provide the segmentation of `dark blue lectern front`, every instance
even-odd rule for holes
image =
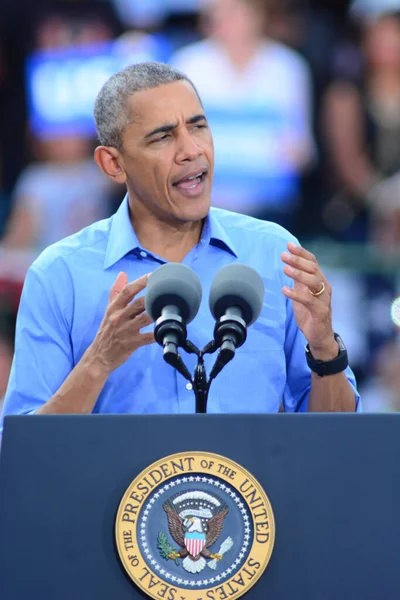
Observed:
[[[6,419],[0,463],[0,598],[7,600],[134,600],[144,597],[125,573],[115,548],[114,529],[117,509],[122,496],[132,480],[147,466],[165,456],[182,451],[200,451],[217,453],[239,463],[256,477],[267,493],[275,513],[276,539],[271,560],[263,576],[245,597],[251,600],[397,600],[400,596],[400,415],[284,415],[224,416],[203,415],[181,416],[52,416],[10,417]]]

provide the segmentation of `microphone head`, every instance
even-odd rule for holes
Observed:
[[[247,326],[252,325],[258,318],[262,308],[265,291],[263,280],[256,270],[244,264],[231,264],[221,269],[216,275],[213,281],[210,293],[209,302],[210,309],[212,314],[216,320],[220,319],[225,313],[227,309],[237,305],[242,311],[244,320]]]
[[[180,263],[167,263],[156,269],[150,276],[147,283],[145,301],[145,309],[154,322],[160,317],[164,308],[169,305],[177,307],[182,318],[186,324],[191,322],[195,317],[199,309],[202,296],[202,290],[200,280],[194,271],[188,267]]]

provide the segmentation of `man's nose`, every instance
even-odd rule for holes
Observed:
[[[195,160],[204,153],[203,150],[189,132],[187,131],[181,133],[178,139],[177,162],[179,163],[187,161],[193,161]]]

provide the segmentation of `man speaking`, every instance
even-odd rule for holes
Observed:
[[[148,274],[166,262],[183,263],[196,272],[202,283],[203,299],[197,316],[188,328],[188,337],[200,348],[211,339],[215,324],[207,303],[213,277],[223,266],[241,262],[254,268],[263,278],[265,293],[260,318],[249,328],[247,340],[211,387],[208,403],[208,413],[255,413],[278,412],[282,403],[285,411],[359,411],[359,400],[344,344],[332,328],[330,287],[313,255],[299,246],[295,239],[280,226],[210,207],[214,160],[213,138],[199,96],[186,76],[166,64],[144,63],[128,67],[107,80],[95,103],[95,118],[100,145],[95,152],[95,160],[104,173],[115,182],[126,185],[127,194],[116,214],[108,220],[101,221],[47,248],[33,264],[26,277],[18,317],[14,359],[3,414],[130,413],[194,413],[195,399],[191,384],[163,361],[162,352],[154,340],[150,318],[145,311],[144,296]],[[193,368],[194,356],[185,356],[185,362]]]

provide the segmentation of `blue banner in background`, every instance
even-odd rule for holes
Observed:
[[[76,133],[83,135],[95,135],[93,112],[94,101],[103,84],[115,73],[130,64],[146,61],[154,61],[167,62],[172,50],[167,38],[155,35],[141,35],[102,44],[78,47],[72,49],[35,52],[28,60],[26,70],[29,122],[32,133],[38,138]]]
[[[223,208],[256,213],[263,207],[273,205],[282,209],[295,201],[299,186],[299,176],[285,152],[284,140],[293,139],[299,134],[301,125],[275,106],[252,106],[250,102],[247,106],[216,109],[210,106],[205,106],[207,117],[214,137],[215,153],[215,169],[213,193],[214,204]]]

